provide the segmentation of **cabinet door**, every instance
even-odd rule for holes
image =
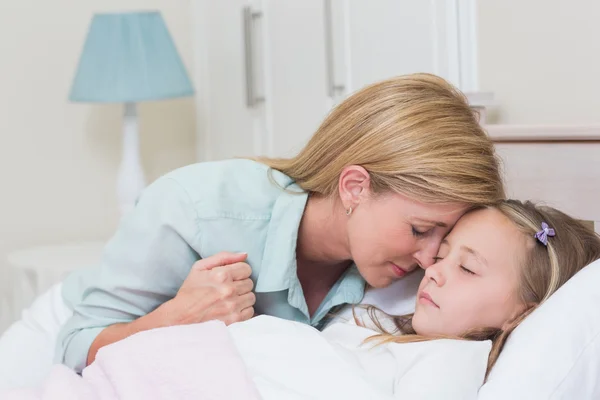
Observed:
[[[448,60],[448,43],[453,43],[453,38],[448,38],[447,20],[448,2],[431,0],[328,0],[333,2],[333,10],[336,74],[336,80],[344,85],[347,93],[357,90],[364,86],[377,81],[399,75],[418,72],[428,72],[442,76],[453,81],[455,77]]]
[[[325,40],[324,0],[263,0],[263,8],[265,19],[265,48],[267,103],[267,152],[275,156],[289,156],[297,153],[317,128],[332,105],[328,97],[328,89]]]
[[[198,0],[195,8],[196,60],[195,71],[197,91],[199,139],[198,148],[199,158],[203,160],[214,160],[242,156],[262,154],[261,139],[264,135],[264,103],[256,100],[264,96],[262,82],[262,57],[260,50],[262,17],[250,2],[243,0],[214,1],[210,0]],[[249,95],[254,97],[249,101]]]
[[[315,131],[332,106],[365,85],[394,76],[416,72],[431,72],[442,76],[457,84],[459,73],[459,50],[457,42],[457,18],[452,13],[457,1],[417,0],[195,0],[195,73],[197,90],[199,158],[204,160],[246,155],[290,156],[297,153]]]
[[[417,72],[430,72],[444,77],[457,84],[458,68],[456,26],[456,16],[451,14],[452,5],[445,1],[428,0],[261,0],[264,15],[265,67],[267,101],[266,106],[266,153],[275,156],[288,156],[297,153],[317,128],[329,110],[351,93],[371,83],[394,76]]]

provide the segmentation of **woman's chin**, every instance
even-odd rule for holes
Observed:
[[[370,286],[374,288],[384,288],[388,286],[394,281],[391,277],[383,276],[377,276],[375,277],[365,278],[365,279],[369,285]]]
[[[384,288],[390,285],[394,282],[402,278],[396,275],[389,272],[389,268],[385,268],[377,267],[366,268],[363,270],[359,267],[358,269],[364,279],[370,287],[377,288]]]

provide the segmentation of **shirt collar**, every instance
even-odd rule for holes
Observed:
[[[308,198],[308,193],[304,191],[288,177],[280,172],[272,170],[272,177],[275,184],[279,185],[282,189],[273,207],[265,244],[260,272],[255,287],[256,293],[289,290],[288,297],[288,303],[308,316],[306,303],[300,283],[297,277],[296,248],[299,228]],[[356,266],[352,265],[336,283],[324,300],[322,306],[314,316],[312,320],[319,321],[331,308],[344,303],[354,304],[359,303],[364,295],[365,283]]]
[[[287,176],[276,170],[271,170],[272,178],[275,184],[282,188],[281,193],[275,201],[272,211],[259,275],[257,279],[255,292],[271,292],[289,289],[293,280],[297,281],[296,266],[296,247],[299,227],[308,198],[308,193],[304,191]]]
[[[358,304],[363,299],[366,283],[360,274],[355,263],[344,272],[344,273],[331,289],[320,306],[310,320],[313,325],[319,323],[330,311],[333,308],[343,304]],[[297,278],[290,288],[288,296],[288,303],[303,312],[308,319],[309,316],[308,311],[300,283]]]

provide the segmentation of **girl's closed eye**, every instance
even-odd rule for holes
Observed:
[[[475,272],[472,271],[462,265],[460,265],[461,270],[470,275],[476,275]]]
[[[463,265],[459,265],[460,269],[464,272],[470,275],[476,275],[476,273],[471,270],[467,268]],[[433,257],[434,263],[437,263],[438,261],[443,260],[443,257],[435,256],[437,257]]]

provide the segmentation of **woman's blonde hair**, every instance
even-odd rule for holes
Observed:
[[[443,79],[430,74],[414,74],[394,78],[370,85],[355,93],[332,110],[300,153],[292,158],[258,158],[257,160],[289,176],[305,191],[331,197],[337,192],[339,175],[347,165],[361,165],[370,175],[372,189],[375,193],[390,192],[401,193],[415,200],[432,203],[459,202],[474,205],[490,204],[505,197],[498,159],[492,143],[478,122],[478,118],[470,107],[464,95]]]
[[[509,335],[525,318],[545,301],[566,282],[587,265],[600,258],[600,237],[590,228],[583,223],[551,207],[539,206],[531,202],[522,202],[515,200],[505,200],[491,207],[499,211],[517,226],[520,231],[528,240],[525,258],[521,260],[520,286],[518,292],[520,299],[527,307],[523,313],[510,321],[506,329],[488,328],[474,330],[466,333],[460,338],[470,340],[492,340],[492,347],[488,362],[487,376],[498,358]],[[368,340],[376,340],[381,343],[402,343],[424,341],[438,338],[417,335],[412,326],[412,315],[390,317],[396,329],[390,333],[379,320],[379,315],[383,313],[374,307],[367,306],[368,315],[382,334],[373,336]],[[533,237],[540,230],[543,221],[555,230],[555,236],[549,237],[547,247]],[[404,334],[398,337],[398,333]]]

